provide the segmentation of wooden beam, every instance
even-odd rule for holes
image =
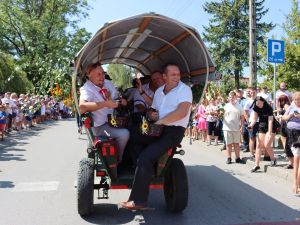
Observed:
[[[99,47],[98,58],[99,63],[101,61],[103,57],[103,53],[104,43],[102,43]],[[100,43],[104,41],[106,39],[107,33],[107,28],[102,34],[100,38]]]
[[[197,70],[191,71],[190,76],[203,75],[207,73],[207,69],[205,68],[201,68],[203,69],[199,69]],[[210,74],[211,72],[215,72],[216,70],[216,68],[214,67],[210,67],[209,70]],[[190,75],[187,73],[183,73],[182,72],[181,77],[187,77]]]
[[[131,46],[131,45],[137,38],[141,36],[140,34],[144,32],[153,18],[151,17],[145,17],[140,24],[138,29],[137,33],[139,33],[139,35],[137,34],[133,35],[133,36],[127,47]],[[128,50],[126,47],[120,56],[124,56],[127,52]]]

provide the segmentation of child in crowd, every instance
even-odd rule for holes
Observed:
[[[207,126],[206,117],[207,117],[205,109],[207,105],[207,100],[203,100],[202,102],[203,103],[199,105],[198,110],[197,116],[198,120],[198,123],[197,128],[199,132],[200,130],[201,137],[203,142],[206,142],[207,140]]]
[[[0,132],[1,138],[0,140],[3,141],[4,139],[4,133],[6,125],[7,116],[4,105],[1,104],[0,107]]]

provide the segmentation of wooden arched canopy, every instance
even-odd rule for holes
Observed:
[[[107,23],[89,40],[77,55],[75,59],[75,72],[77,76],[84,76],[86,66],[93,62],[99,62],[102,64],[110,64],[115,63],[124,64],[137,69],[144,75],[149,75],[154,71],[161,70],[166,63],[177,63],[180,68],[183,80],[188,80],[194,83],[206,82],[210,76],[214,76],[216,67],[199,35],[195,29],[189,26],[170,18],[154,13],[148,13],[116,21]]]

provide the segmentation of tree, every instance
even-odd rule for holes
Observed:
[[[281,82],[286,82],[291,90],[292,89],[299,90],[300,82],[300,16],[299,3],[295,0],[293,0],[293,5],[290,13],[286,16],[286,21],[283,26],[288,36],[287,38],[281,38],[285,40],[285,63],[281,64],[276,67],[276,74],[277,86]],[[263,75],[265,79],[264,84],[268,86],[268,87],[272,87],[273,79],[273,65],[266,62],[267,54],[267,49],[264,45],[260,50],[264,56],[264,59],[260,61],[261,69],[260,73]]]
[[[78,20],[87,16],[86,12],[89,8],[86,0],[3,0],[0,3],[0,48],[12,55],[17,59],[17,63],[27,74],[29,80],[33,82],[37,91],[42,93],[57,82],[64,82],[65,74],[69,73],[69,63],[91,35],[85,29],[81,29],[77,26]]]
[[[249,39],[249,4],[248,0],[224,0],[220,1],[210,1],[205,3],[204,10],[212,16],[207,27],[204,27],[204,40],[209,42],[209,48],[216,62],[219,71],[225,74],[234,74],[235,78],[235,84],[236,88],[240,88],[240,84],[239,79],[242,75],[243,68],[248,65]],[[264,43],[264,35],[271,30],[275,26],[271,23],[261,22],[262,17],[269,11],[263,7],[265,0],[256,0],[257,42],[260,43]]]
[[[15,64],[15,60],[9,55],[0,52],[0,93],[4,93],[6,91],[13,91],[19,93],[25,93],[30,92],[34,90],[33,84],[28,80],[25,72],[21,70],[22,69]]]
[[[112,79],[115,85],[120,88],[125,89],[131,86],[133,70],[129,67],[121,64],[110,64],[108,67],[108,73]]]

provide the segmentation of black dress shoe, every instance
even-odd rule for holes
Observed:
[[[256,166],[252,168],[251,171],[252,173],[255,172],[261,168],[258,166]]]
[[[263,159],[263,161],[271,161],[271,160],[270,156],[264,156]]]

